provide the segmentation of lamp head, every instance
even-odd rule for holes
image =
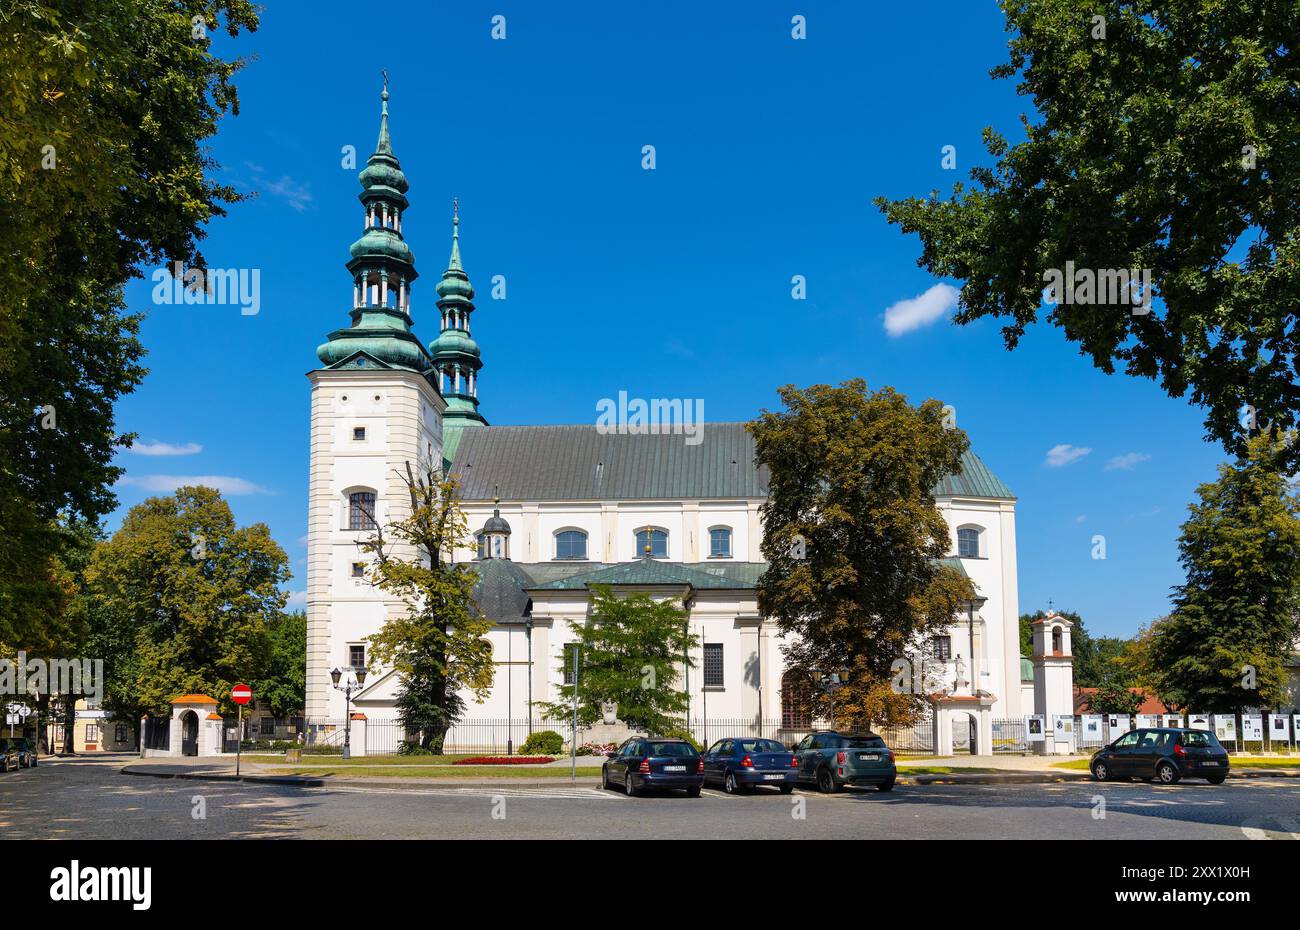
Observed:
[[[330,675],[334,686],[338,685],[340,681],[342,672],[341,669],[337,667],[331,670]]]

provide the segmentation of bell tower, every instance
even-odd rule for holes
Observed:
[[[345,696],[331,686],[330,669],[369,667],[372,687],[383,678],[369,660],[367,637],[381,629],[388,615],[403,608],[400,601],[369,584],[370,558],[359,547],[381,528],[410,514],[410,498],[402,477],[408,464],[419,473],[425,464],[442,465],[442,418],[446,405],[438,389],[430,355],[414,332],[412,285],[417,278],[414,255],[404,238],[408,183],[393,149],[389,127],[388,90],[385,78],[378,143],[359,176],[363,227],[346,264],[352,284],[349,325],[332,331],[317,351],[321,366],[307,374],[311,385],[310,465],[307,552],[307,621],[306,716],[314,721],[343,721]],[[366,691],[353,698],[363,710]]]

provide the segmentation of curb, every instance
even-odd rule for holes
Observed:
[[[1022,772],[963,774],[957,773],[941,774],[907,775],[901,769],[896,782],[906,785],[949,784],[1018,784],[1055,783],[1093,780],[1089,772],[1070,770],[1054,770],[1038,772]],[[1300,770],[1251,768],[1228,771],[1228,779],[1238,779],[1264,777],[1300,778]]]
[[[154,778],[238,782],[303,787],[322,787],[330,783],[326,779],[288,775],[239,775],[213,772],[149,771],[144,767],[127,765],[120,770],[122,774]]]

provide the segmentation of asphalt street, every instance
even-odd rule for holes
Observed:
[[[1074,782],[1046,784],[897,786],[889,795],[866,789],[830,796],[801,792],[785,797],[773,791],[733,797],[708,789],[699,800],[675,794],[630,799],[617,792],[559,783],[542,787],[503,787],[303,788],[132,776],[121,774],[122,759],[49,760],[39,768],[0,775],[0,834],[3,838],[156,839],[542,838],[929,839],[933,838],[1212,839],[1300,840],[1300,779],[1266,778],[1235,779],[1217,787],[1194,781],[1175,785]]]

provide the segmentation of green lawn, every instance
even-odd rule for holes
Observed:
[[[504,778],[517,777],[540,778],[569,778],[572,771],[566,767],[534,766],[466,766],[429,765],[421,767],[405,767],[389,765],[346,765],[341,762],[335,765],[288,765],[264,769],[262,774],[317,776],[413,777],[420,778]],[[578,766],[577,776],[589,778],[599,777],[602,768]]]
[[[342,766],[351,767],[358,766],[373,767],[382,766],[421,767],[450,765],[458,760],[484,754],[451,754],[439,756],[415,756],[383,755],[356,757],[344,761],[340,756],[304,755],[301,763],[288,763],[295,765],[322,765],[334,767]],[[243,757],[253,763],[276,765],[286,765],[284,754],[248,754]]]
[[[1300,760],[1295,757],[1245,757],[1231,756],[1229,768],[1258,768],[1295,769],[1300,768]],[[1052,767],[1057,768],[1086,771],[1090,768],[1090,759],[1076,759],[1063,762],[1054,763]]]

